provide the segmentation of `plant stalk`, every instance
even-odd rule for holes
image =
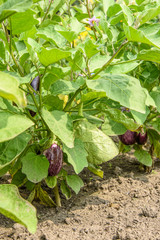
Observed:
[[[89,78],[92,79],[96,76],[106,68],[107,68],[114,59],[119,53],[123,48],[125,46],[129,43],[128,40],[125,40],[120,46],[118,49],[113,55],[102,67],[102,68]]]
[[[57,184],[56,185],[53,189],[55,197],[56,203],[57,206],[60,207],[61,207],[61,199],[59,193],[58,187]]]

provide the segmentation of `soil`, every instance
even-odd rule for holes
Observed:
[[[8,219],[2,215],[0,215],[0,240],[19,240],[78,240],[144,240],[160,240],[160,160],[156,160],[154,171],[150,174],[146,174],[140,167],[138,162],[129,154],[127,154],[118,156],[118,157],[102,165],[102,168],[104,172],[104,178],[102,179],[94,175],[86,169],[80,174],[84,182],[84,186],[77,196],[73,192],[72,199],[66,200],[62,197],[62,208],[49,208],[34,202],[37,209],[37,214],[39,222],[36,234],[30,234],[23,226]],[[22,193],[26,190],[21,190]]]

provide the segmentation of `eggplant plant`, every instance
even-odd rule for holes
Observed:
[[[126,144],[126,138],[124,134],[132,133],[134,140],[129,142],[135,149],[135,156],[143,164],[149,167],[152,165],[152,158],[160,156],[160,85],[160,40],[159,23],[160,5],[159,1],[153,0],[139,1],[119,0],[115,1],[95,0],[57,0],[53,1],[45,0],[0,0],[0,7],[0,143],[0,177],[9,172],[11,179],[11,184],[0,184],[0,212],[6,216],[24,225],[32,233],[36,232],[37,221],[35,208],[31,203],[35,200],[49,207],[61,206],[61,194],[70,199],[72,191],[77,194],[84,183],[78,174],[85,168],[103,178],[103,172],[100,165],[112,159],[119,154],[118,146],[110,136],[121,135],[120,139]],[[31,191],[27,199],[23,199],[20,195],[18,189],[21,185]],[[143,145],[148,138],[150,145],[150,151],[146,150]],[[73,175],[67,171],[67,164],[72,168]],[[139,129],[145,129],[148,135],[142,135]],[[53,190],[55,198],[49,194]],[[50,191],[44,190],[43,185]]]

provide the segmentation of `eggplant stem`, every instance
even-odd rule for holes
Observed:
[[[61,207],[61,199],[59,193],[58,187],[57,184],[56,185],[53,189],[55,197],[56,203],[57,206],[60,207]]]

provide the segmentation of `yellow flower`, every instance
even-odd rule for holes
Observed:
[[[65,107],[68,101],[68,95],[59,94],[58,96],[61,101],[62,99],[64,103],[63,104],[63,109]]]
[[[92,29],[88,27],[84,27],[86,28],[86,31],[79,33],[81,34],[77,37],[79,38],[74,40],[74,46],[77,46],[78,39],[79,39],[83,41],[84,41],[87,35],[88,35],[88,31],[89,31]]]

